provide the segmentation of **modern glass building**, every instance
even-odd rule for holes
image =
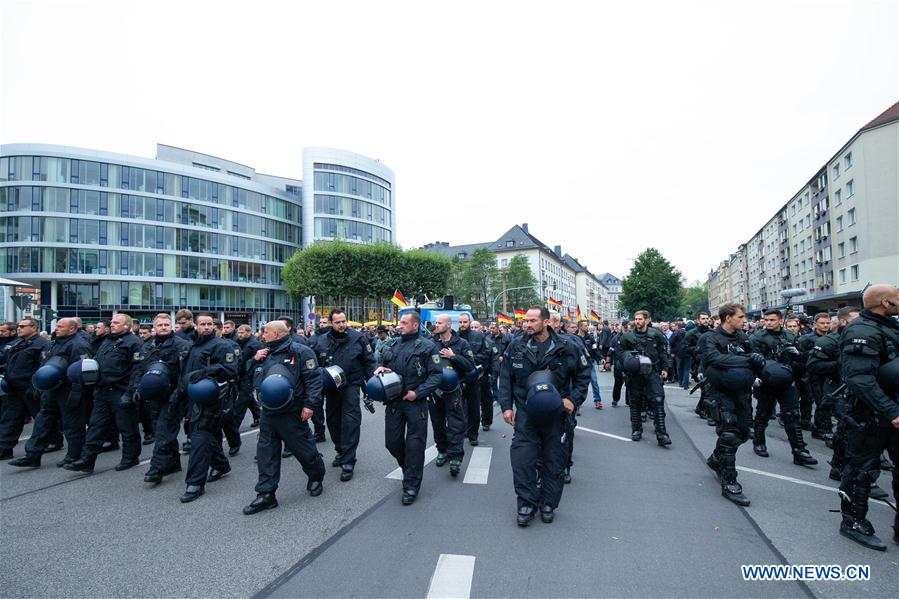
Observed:
[[[251,167],[188,150],[158,144],[156,160],[53,145],[15,144],[0,146],[0,275],[33,286],[41,303],[63,316],[77,315],[89,320],[122,311],[142,319],[183,307],[215,313],[238,322],[260,322],[287,313],[300,322],[309,307],[287,296],[281,282],[281,266],[296,250],[313,241],[340,238],[361,242],[395,240],[391,171],[374,160],[338,150],[315,149],[304,152],[304,167],[311,165],[306,181],[261,174]],[[323,195],[319,209],[318,180],[329,193]],[[12,303],[6,302],[5,317],[14,317]]]

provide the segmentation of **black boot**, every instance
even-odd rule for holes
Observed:
[[[761,457],[770,457],[766,446],[765,431],[767,425],[767,421],[763,421],[757,418],[754,424],[753,445],[753,450],[755,454]]]
[[[719,470],[722,489],[722,496],[736,504],[745,507],[750,504],[750,500],[743,495],[741,486],[737,481],[737,472],[735,466],[735,455],[727,453],[719,456]]]
[[[26,456],[14,459],[8,462],[10,466],[26,468],[39,468],[41,464],[41,460],[40,456],[32,455],[33,456],[26,455]]]
[[[654,414],[654,424],[658,445],[664,447],[672,444],[669,435],[667,434],[665,422],[665,412],[662,403],[658,402],[655,407]]]
[[[191,502],[195,500],[204,494],[204,487],[199,485],[187,485],[185,492],[179,499],[181,503],[186,503]]]
[[[535,516],[535,507],[529,504],[524,504],[518,508],[517,515],[517,525],[520,527],[527,527],[534,518]]]
[[[631,401],[629,406],[632,429],[632,441],[640,441],[642,437],[642,424],[643,420],[641,414],[640,408],[636,400]]]
[[[868,548],[879,551],[886,551],[886,544],[875,535],[873,525],[866,519],[858,520],[848,516],[844,515],[843,520],[840,526],[840,534]]]
[[[246,515],[252,515],[264,510],[276,508],[278,504],[274,493],[259,493],[255,499],[248,505],[243,508],[243,513]]]
[[[69,464],[63,466],[64,469],[77,472],[93,473],[94,469],[94,459],[89,459],[82,458]]]
[[[805,466],[815,465],[819,462],[807,451],[799,421],[795,414],[788,412],[784,414],[785,431],[792,449],[794,464]]]

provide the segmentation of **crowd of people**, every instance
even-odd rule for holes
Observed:
[[[360,437],[362,405],[374,413],[373,400],[385,403],[385,446],[403,470],[403,505],[415,503],[421,487],[429,420],[437,449],[436,465],[458,477],[467,444],[477,447],[479,432],[491,430],[496,403],[505,422],[514,427],[511,454],[518,525],[527,526],[538,513],[544,522],[552,522],[565,484],[571,482],[576,416],[589,396],[595,409],[604,409],[596,370],[613,371],[612,407],[618,407],[623,389],[634,442],[643,440],[643,424],[650,421],[659,447],[673,444],[666,428],[665,384],[700,392],[696,413],[714,427],[719,440],[707,462],[719,479],[723,497],[741,506],[750,504],[737,480],[736,451],[750,438],[756,456],[770,457],[765,431],[773,419],[784,427],[795,465],[817,465],[804,440],[804,430],[834,450],[829,477],[840,482],[843,535],[872,549],[886,549],[866,518],[868,499],[889,497],[876,483],[881,469],[892,470],[894,497],[899,490],[899,413],[897,373],[899,369],[899,290],[889,285],[873,285],[863,295],[864,308],[844,307],[834,314],[818,313],[811,319],[767,309],[760,321],[749,323],[742,305],[724,304],[715,316],[701,312],[695,320],[653,323],[647,310],[636,311],[630,323],[570,322],[544,307],[531,307],[521,321],[510,326],[479,322],[464,312],[455,326],[449,313],[423,324],[417,311],[405,311],[397,325],[350,329],[345,311],[336,308],[315,327],[297,328],[288,316],[267,323],[258,330],[183,309],[141,325],[124,313],[86,326],[77,318],[59,318],[51,335],[42,334],[36,319],[0,324],[0,457],[14,467],[40,468],[44,454],[66,448],[58,468],[90,474],[100,453],[121,450],[118,472],[138,466],[143,445],[152,445],[152,456],[143,481],[154,485],[182,469],[181,455],[189,455],[182,503],[202,497],[208,484],[227,475],[242,444],[240,429],[249,410],[252,427],[258,427],[256,496],[243,510],[247,515],[276,507],[281,459],[293,456],[301,463],[310,496],[321,495],[326,463],[317,446],[330,435],[341,482],[353,479]],[[35,421],[21,458],[12,454],[28,418]],[[182,427],[187,438],[179,448],[178,437]],[[899,514],[894,538],[899,542]]]

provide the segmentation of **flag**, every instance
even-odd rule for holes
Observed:
[[[589,313],[590,320],[596,323],[600,323],[601,322],[601,318],[597,315],[595,311],[591,310]]]
[[[563,304],[559,301],[551,297],[547,300],[547,303],[556,308],[561,309]]]
[[[497,313],[497,321],[501,324],[513,324],[513,319],[506,315],[502,313]]]
[[[578,322],[580,322],[582,319],[583,321],[583,316],[579,306],[579,304],[576,308],[576,317]]]
[[[526,316],[526,311],[522,310],[516,310],[518,309],[514,310],[514,315],[516,319],[524,319]]]
[[[391,299],[392,302],[402,309],[408,307],[405,299],[401,292],[397,289],[393,295]]]

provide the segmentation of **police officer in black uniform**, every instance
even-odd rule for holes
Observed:
[[[441,360],[441,367],[450,365],[460,380],[468,380],[455,389],[443,389],[443,384],[436,389],[429,400],[428,405],[438,453],[436,463],[437,467],[443,467],[449,460],[451,476],[455,477],[459,474],[464,456],[464,439],[469,428],[467,422],[469,415],[462,389],[466,386],[478,385],[476,365],[476,357],[468,342],[453,330],[451,317],[446,314],[441,314],[436,317],[431,340],[436,343]]]
[[[458,316],[458,335],[468,343],[473,354],[478,370],[477,380],[468,382],[463,388],[463,397],[466,408],[467,424],[466,436],[472,446],[477,446],[480,423],[481,409],[481,390],[480,379],[489,372],[490,364],[493,358],[492,353],[486,341],[486,336],[481,332],[472,330],[471,325],[472,319],[470,314],[464,313]]]
[[[124,314],[117,314],[110,320],[110,333],[105,335],[95,354],[95,358],[99,365],[99,382],[94,388],[94,404],[88,428],[85,444],[82,450],[80,459],[64,466],[67,470],[92,473],[98,455],[113,422],[122,438],[122,455],[120,463],[115,468],[118,472],[138,465],[141,448],[141,441],[138,429],[138,409],[134,398],[126,394],[132,371],[141,363],[143,345],[138,336],[132,333],[132,318]]]
[[[51,390],[40,392],[40,413],[36,416],[31,436],[26,444],[26,456],[12,460],[9,465],[20,467],[39,467],[42,455],[48,450],[48,445],[55,440],[57,419],[61,417],[67,448],[67,453],[63,460],[56,465],[60,467],[77,460],[81,453],[85,439],[85,422],[83,408],[81,404],[82,386],[72,382],[63,374],[60,385]],[[71,317],[58,320],[50,347],[41,363],[42,367],[52,358],[61,358],[65,368],[82,359],[92,357],[91,348],[83,336],[77,335],[77,323]]]
[[[710,323],[710,315],[705,312],[700,312],[695,322],[696,326],[685,333],[683,344],[683,352],[691,357],[691,372],[694,379],[698,379],[698,374],[701,368],[702,358],[698,352],[699,340],[703,335],[711,330]],[[703,386],[700,390],[700,396],[695,409],[695,413],[701,417],[713,420],[714,414],[714,407],[709,405],[709,399],[706,392],[707,386]]]
[[[235,339],[239,347],[240,353],[237,384],[237,397],[230,417],[225,420],[224,431],[229,443],[229,456],[235,455],[240,447],[240,434],[239,430],[247,410],[251,412],[253,419],[250,427],[256,427],[259,423],[260,410],[254,395],[252,372],[248,365],[253,359],[257,351],[265,346],[254,336],[249,325],[243,324],[236,328]]]
[[[37,320],[30,318],[24,318],[19,323],[17,329],[18,340],[11,344],[7,344],[4,377],[12,392],[3,399],[0,417],[0,460],[13,458],[13,448],[17,444],[27,418],[36,416],[39,408],[38,398],[31,382],[31,377],[39,366],[50,344],[48,340],[39,335],[39,326]]]
[[[290,332],[291,341],[295,343],[306,345],[311,347],[314,342],[314,336],[326,334],[330,328],[329,317],[322,317],[317,328],[313,332],[310,327],[308,334],[300,335],[303,332],[302,325],[298,325],[295,329],[293,319],[288,316],[284,315],[277,318],[286,324]],[[320,402],[313,407],[313,414],[312,419],[313,432],[316,443],[326,442],[326,421],[324,413],[324,402]],[[285,457],[290,457],[289,450],[285,450]]]
[[[398,328],[401,336],[400,341],[382,350],[381,365],[375,371],[375,375],[392,371],[402,377],[404,393],[403,397],[387,405],[385,411],[385,446],[403,470],[403,505],[411,505],[417,498],[422,480],[425,447],[427,439],[428,407],[428,398],[437,388],[442,376],[441,360],[434,342],[421,336],[419,330],[421,322],[419,313],[411,311],[402,315]]]
[[[373,374],[375,367],[374,352],[366,335],[348,328],[346,312],[341,309],[333,309],[329,315],[331,327],[322,334],[314,337],[314,349],[318,356],[318,363],[323,368],[337,366],[342,369],[344,379],[340,387],[328,386],[324,390],[326,423],[337,454],[331,466],[342,468],[340,480],[346,482],[352,478],[356,461],[356,452],[359,444],[361,425],[360,388]]]
[[[808,371],[808,363],[812,353],[820,341],[830,333],[831,316],[826,312],[815,314],[813,331],[799,338],[797,345],[800,351],[800,357],[805,375],[804,384],[808,387],[815,409],[811,430],[811,437],[823,440],[831,447],[833,439],[831,401],[826,401],[828,384],[826,377],[822,377]]]
[[[483,334],[487,351],[490,356],[489,365],[479,379],[480,389],[480,415],[481,431],[489,431],[493,422],[495,394],[496,381],[499,373],[500,352],[489,332],[477,321],[471,321],[472,330]]]
[[[715,449],[706,462],[717,473],[721,486],[722,497],[742,506],[748,506],[751,501],[743,495],[741,486],[737,481],[735,458],[739,446],[748,440],[752,421],[752,402],[750,393],[756,374],[764,364],[763,356],[752,353],[747,335],[742,330],[745,320],[745,309],[741,304],[727,303],[719,308],[720,326],[701,337],[697,350],[702,356],[701,368],[707,380],[708,393],[718,413],[716,432],[718,439]]]
[[[217,336],[212,315],[200,314],[196,320],[197,338],[184,360],[177,390],[177,401],[187,401],[187,412],[189,421],[191,449],[186,476],[186,491],[179,499],[183,504],[193,501],[204,493],[206,482],[214,482],[230,472],[231,468],[222,448],[222,421],[230,411],[231,392],[229,386],[236,378],[239,358],[232,343]],[[219,386],[219,399],[207,404],[189,400],[189,386],[208,378]]]
[[[786,433],[792,449],[794,464],[806,466],[817,464],[817,460],[807,451],[801,430],[798,392],[794,384],[789,384],[783,389],[778,389],[762,375],[762,384],[756,390],[757,403],[754,424],[753,447],[754,452],[761,457],[769,457],[766,442],[765,434],[775,403],[779,403]],[[779,310],[771,309],[764,312],[764,329],[757,330],[749,339],[752,351],[761,354],[766,360],[777,362],[791,368],[791,377],[793,360],[799,356],[795,335],[783,327],[783,315]]]
[[[279,484],[283,442],[300,463],[308,478],[307,490],[313,498],[322,494],[325,467],[307,422],[312,416],[314,406],[322,401],[322,373],[312,349],[306,345],[291,340],[288,326],[279,319],[265,325],[265,347],[257,351],[249,365],[252,370],[254,383],[262,404],[262,412],[257,449],[257,464],[259,476],[255,490],[258,496],[242,510],[249,515],[278,506],[275,494]],[[278,382],[285,383],[283,401],[271,402],[267,396],[269,384]]]
[[[626,356],[645,356],[652,361],[651,373],[631,372],[627,374],[627,382],[633,441],[640,441],[642,437],[642,427],[641,408],[644,403],[647,410],[652,412],[656,437],[660,446],[670,445],[671,441],[666,430],[665,420],[663,380],[670,369],[670,354],[667,340],[660,330],[651,326],[649,313],[644,310],[637,310],[634,316],[634,330],[622,335],[619,344],[619,350]]]
[[[894,464],[899,464],[899,372],[895,360],[899,359],[899,323],[895,318],[899,313],[899,291],[896,287],[881,284],[868,287],[863,296],[864,309],[859,316],[847,325],[840,335],[840,364],[842,377],[848,388],[849,413],[846,417],[846,461],[840,486],[842,521],[839,533],[868,548],[884,551],[887,547],[875,534],[874,528],[866,518],[871,484],[875,481],[880,467],[880,454],[886,449]],[[894,498],[899,497],[899,473],[894,465],[892,481]],[[899,543],[899,512],[894,523],[894,540]],[[892,372],[885,374],[878,372],[891,361]]]
[[[563,414],[543,420],[528,417],[528,398],[546,390],[547,385],[543,383],[533,386],[540,389],[529,389],[528,380],[536,371],[548,371],[557,392],[568,392],[568,397],[562,397],[562,410],[569,416],[585,398],[590,379],[588,359],[572,345],[564,341],[550,328],[550,312],[544,307],[531,307],[524,320],[525,334],[513,339],[506,350],[506,358],[501,367],[498,397],[505,421],[515,428],[510,453],[515,491],[517,496],[517,521],[519,526],[527,526],[539,508],[543,522],[551,522],[562,495],[564,470],[569,456],[564,438],[565,426]],[[538,461],[540,465],[542,482],[538,484]]]

